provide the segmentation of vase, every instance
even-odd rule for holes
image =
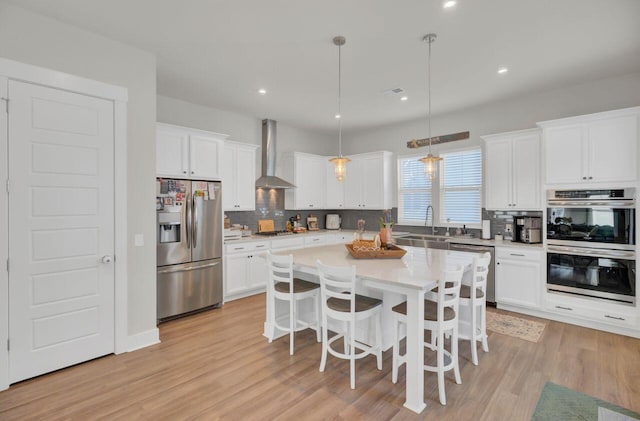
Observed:
[[[387,232],[386,228],[382,227],[380,230],[379,234],[380,240],[383,245],[385,245],[387,240]]]
[[[391,224],[389,224],[385,223],[383,228],[380,229],[380,237],[382,244],[391,244],[392,242],[392,228]]]

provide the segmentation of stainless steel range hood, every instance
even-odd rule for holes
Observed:
[[[277,124],[275,120],[266,119],[262,121],[262,175],[256,182],[256,188],[272,188],[281,189],[294,188],[294,185],[280,178],[275,176],[276,164],[276,128]]]

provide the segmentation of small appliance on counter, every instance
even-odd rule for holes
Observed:
[[[309,214],[309,216],[307,218],[307,227],[309,231],[318,231],[319,229],[318,224],[317,217],[312,215],[313,214]]]
[[[341,220],[340,215],[336,214],[327,214],[326,217],[326,221],[325,226],[327,230],[339,230],[341,226]]]
[[[242,238],[242,232],[241,230],[226,228],[224,230],[223,236],[223,240],[225,241],[234,240],[238,240]]]
[[[542,218],[533,216],[514,216],[514,232],[512,241],[532,244],[537,243],[541,243],[541,234]]]

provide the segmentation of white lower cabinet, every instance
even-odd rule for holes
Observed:
[[[327,237],[326,244],[344,244],[349,243],[351,242],[353,238],[353,233],[348,233],[339,232],[335,233],[327,234],[326,237]]]
[[[596,329],[602,328],[602,326],[592,325],[593,322],[607,326],[626,328],[636,328],[637,317],[634,313],[634,307],[624,304],[603,301],[603,300],[571,296],[567,294],[563,294],[548,292],[545,297],[545,310],[561,317],[575,318],[583,324]]]
[[[541,303],[542,281],[542,261],[543,255],[542,250],[524,249],[524,247],[496,247],[495,288],[496,304],[501,305],[510,305],[535,309],[540,309]]]
[[[327,244],[328,236],[324,234],[320,234],[316,235],[307,234],[304,239],[304,246],[305,248],[323,245]]]
[[[234,299],[245,297],[265,290],[267,278],[267,270],[265,257],[265,253],[269,248],[269,241],[262,241],[260,242],[250,242],[231,244],[225,244],[225,282],[224,295],[225,301],[230,301]]]

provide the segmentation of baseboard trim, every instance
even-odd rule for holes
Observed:
[[[155,328],[147,331],[132,335],[128,336],[128,343],[127,352],[131,352],[145,347],[160,343],[159,334],[159,328]]]

